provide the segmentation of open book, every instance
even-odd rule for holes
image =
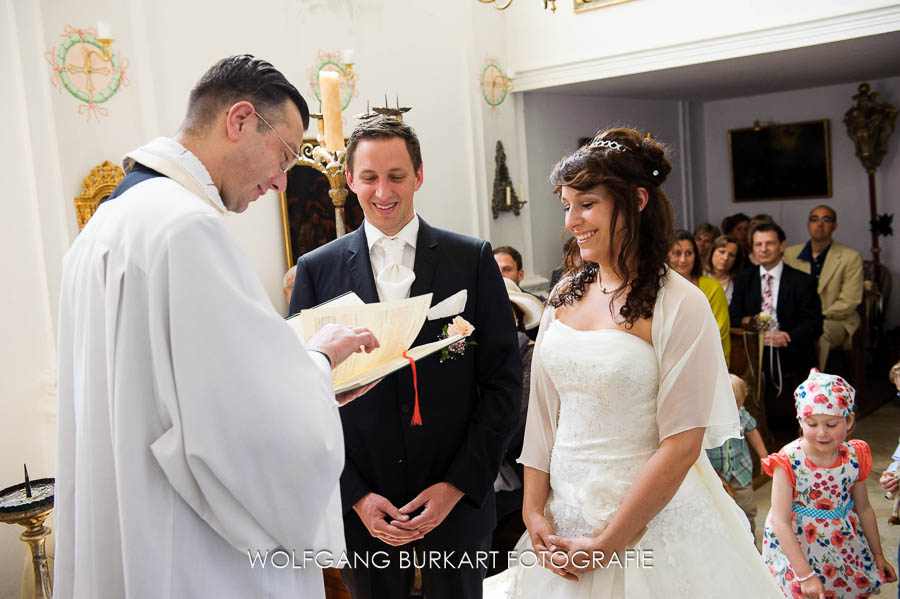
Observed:
[[[367,304],[352,292],[310,309],[305,310],[287,320],[303,343],[323,326],[329,323],[368,328],[380,342],[380,347],[368,354],[362,352],[353,354],[333,370],[334,391],[338,394],[364,386],[408,365],[409,361],[403,355],[404,351],[415,362],[463,338],[460,334],[409,349],[424,323],[431,303],[432,293],[398,301]]]

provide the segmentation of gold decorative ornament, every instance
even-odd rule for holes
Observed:
[[[339,150],[333,153],[329,152],[321,145],[317,145],[310,142],[304,142],[300,148],[299,159],[296,165],[314,168],[325,175],[329,183],[330,188],[328,193],[335,210],[335,223],[336,237],[342,237],[346,232],[344,210],[348,193],[345,168],[346,158],[346,150]],[[285,242],[286,265],[291,265],[293,261],[289,221],[287,211],[287,197],[286,192],[280,192],[282,212],[283,231]],[[311,118],[321,119],[323,115],[311,114]]]
[[[115,188],[124,177],[124,172],[122,168],[108,161],[104,162],[92,169],[89,174],[82,182],[82,191],[80,196],[74,198],[79,231],[83,229],[97,208],[100,202],[112,193]]]

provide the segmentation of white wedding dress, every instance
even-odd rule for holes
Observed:
[[[664,306],[660,296],[654,311],[653,345],[628,332],[618,330],[578,331],[546,315],[532,368],[532,402],[539,404],[530,409],[522,463],[543,470],[549,464],[550,492],[544,512],[555,534],[571,537],[595,534],[605,527],[635,478],[664,437],[697,426],[697,417],[707,425],[707,445],[734,433],[730,412],[722,401],[693,402],[679,406],[678,392],[683,384],[708,385],[694,388],[696,395],[727,394],[735,422],[737,417],[733,396],[719,382],[725,365],[711,312],[708,324],[701,312],[698,330],[681,335],[681,319],[690,328],[694,298],[691,290],[666,283],[670,300],[679,293],[688,294],[675,305]],[[614,599],[737,597],[757,599],[783,597],[753,544],[745,516],[723,490],[703,451],[670,502],[647,524],[647,531],[635,547],[645,557],[652,551],[652,565],[597,569],[581,575],[577,582],[566,580],[541,567],[516,566],[485,582],[485,597]],[[710,335],[721,365],[716,362],[715,355],[695,354]],[[702,366],[714,374],[697,377],[689,369],[698,359],[712,361]],[[519,553],[532,549],[527,532],[518,545]]]

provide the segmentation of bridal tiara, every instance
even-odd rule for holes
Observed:
[[[591,148],[604,148],[619,151],[626,151],[631,149],[619,142],[611,140],[599,140],[593,142],[588,146]],[[659,172],[658,169],[654,169],[651,174],[655,177],[659,176]]]
[[[611,140],[599,140],[591,143],[589,147],[594,148],[605,148],[614,150],[618,150],[622,151],[629,150],[629,148],[619,142]]]

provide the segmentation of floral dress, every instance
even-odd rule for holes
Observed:
[[[851,490],[854,484],[867,478],[872,466],[870,449],[865,442],[856,439],[843,443],[839,448],[837,461],[829,467],[815,466],[807,457],[798,439],[783,447],[781,451],[762,460],[763,470],[772,477],[777,466],[785,470],[793,487],[792,525],[798,541],[810,564],[824,584],[827,598],[864,598],[875,592],[882,582],[871,551],[852,503]],[[774,533],[771,509],[766,520],[763,542],[763,558],[788,598],[803,598],[798,581]]]

